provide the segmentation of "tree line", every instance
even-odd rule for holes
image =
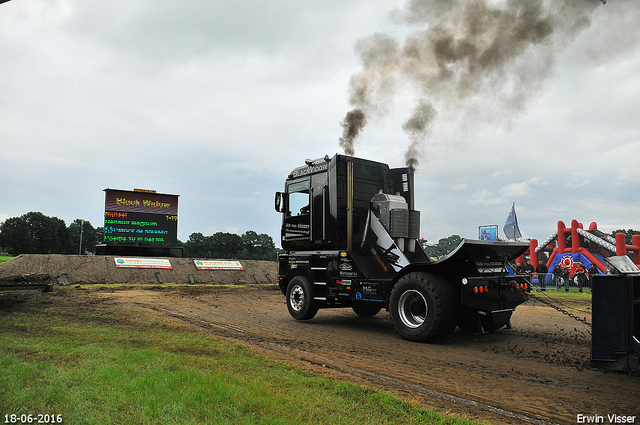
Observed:
[[[0,252],[5,252],[11,255],[28,254],[78,254],[95,253],[95,246],[104,240],[104,227],[94,228],[88,220],[76,219],[67,226],[63,220],[56,217],[49,217],[39,212],[30,212],[18,217],[9,218],[0,224]],[[282,251],[277,249],[271,236],[250,230],[241,235],[223,232],[218,232],[210,236],[206,236],[199,232],[191,234],[186,242],[177,241],[177,246],[183,246],[183,256],[194,258],[244,259],[253,260],[276,260],[278,252]],[[423,243],[425,250],[430,257],[438,258],[449,253],[463,240],[458,234],[441,239],[434,245]],[[632,235],[640,234],[640,231],[632,229],[618,229],[610,233],[613,237],[617,233],[625,233],[627,244],[631,244]]]
[[[28,254],[74,254],[95,252],[95,247],[104,233],[102,228],[95,229],[88,220],[76,219],[68,227],[62,219],[55,217],[50,217],[38,212],[30,212],[18,217],[11,217],[0,224],[0,251],[6,252],[11,255]]]
[[[422,238],[420,241],[425,252],[430,258],[439,258],[444,256],[448,254],[454,250],[460,243],[463,239],[458,235],[452,235],[445,238],[440,239],[437,244],[426,243],[428,242]]]
[[[64,220],[56,217],[50,217],[38,212],[30,212],[21,216],[9,218],[0,224],[0,252],[5,252],[13,256],[24,254],[90,254],[95,253],[96,245],[104,241],[104,227],[94,228],[89,221],[80,219],[75,220],[67,226]],[[178,241],[176,245],[183,247],[183,253],[184,257],[202,258],[269,260],[276,260],[278,251],[271,236],[250,230],[241,235],[230,233],[218,232],[210,236],[205,236],[201,233],[192,233],[186,242]]]
[[[609,234],[613,237],[618,233],[623,233],[625,236],[625,240],[626,244],[631,245],[632,243],[632,236],[640,234],[640,231],[632,229],[618,229],[614,231]]]
[[[214,258],[237,259],[260,260],[276,260],[278,251],[275,246],[273,239],[268,234],[259,234],[254,231],[250,230],[241,235],[223,232],[218,232],[210,236],[205,236],[201,233],[193,233],[189,236],[189,240],[182,244],[183,248],[183,253],[185,257],[199,258]]]

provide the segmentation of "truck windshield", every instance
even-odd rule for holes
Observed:
[[[289,208],[288,215],[309,215],[309,189],[310,185],[308,180],[301,182],[290,184],[288,188],[289,196]]]

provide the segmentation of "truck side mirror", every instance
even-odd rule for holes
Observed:
[[[282,212],[282,204],[283,196],[282,192],[276,192],[275,195],[275,210],[278,212]]]

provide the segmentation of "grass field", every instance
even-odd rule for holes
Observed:
[[[7,256],[0,256],[0,263],[6,262],[7,261],[15,257]]]
[[[331,379],[257,356],[242,346],[227,344],[187,328],[97,303],[90,308],[74,309],[70,294],[60,293],[53,302],[36,304],[29,301],[15,304],[5,301],[0,303],[0,386],[0,421],[32,417],[35,423],[39,417],[61,419],[64,424],[423,424],[471,424],[458,418],[440,415],[413,405],[384,392]]]
[[[591,312],[592,298],[592,294],[590,289],[584,289],[583,292],[578,292],[578,289],[573,287],[567,292],[562,288],[556,291],[555,287],[549,287],[549,285],[545,291],[540,291],[536,289],[532,292],[532,296],[537,297],[543,300],[547,300],[553,304],[567,310],[573,310],[579,312]]]
[[[558,292],[555,288],[548,288],[544,291],[534,290],[533,293],[538,294],[542,293],[556,299],[563,300],[591,300],[592,294],[590,288],[585,288],[583,292],[579,292],[577,288],[572,287],[567,293],[562,287]]]

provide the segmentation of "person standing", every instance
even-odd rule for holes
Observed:
[[[613,268],[609,262],[607,262],[605,269],[605,274],[608,275],[612,275],[613,273]]]
[[[529,288],[531,288],[533,283],[533,275],[535,271],[535,269],[529,262],[529,260],[525,259],[523,261],[523,265],[522,270],[523,268],[523,274],[524,274],[528,275],[529,279]]]
[[[599,274],[599,270],[594,262],[592,262],[588,270],[589,280],[589,286],[592,291],[593,289],[593,277]]]
[[[522,263],[518,262],[516,264],[515,272],[518,276],[519,275],[523,274],[524,270]]]
[[[539,263],[535,270],[538,276],[538,280],[540,287],[541,291],[546,291],[546,281],[545,283],[547,272],[548,274],[548,268],[545,263],[543,259],[539,259]]]
[[[524,263],[523,271],[531,276],[532,276],[535,271],[535,268],[528,262],[530,261],[526,259],[525,258]]]
[[[562,277],[564,281],[564,284],[565,292],[569,292],[570,280],[570,268],[563,265],[562,268]]]
[[[562,274],[562,269],[559,263],[556,263],[553,270],[553,282],[555,286],[557,291],[559,290],[560,282]]]
[[[575,264],[577,264],[575,276],[578,284],[579,292],[582,293],[583,291],[583,286],[585,286],[587,280],[586,271],[582,262],[579,262]]]

